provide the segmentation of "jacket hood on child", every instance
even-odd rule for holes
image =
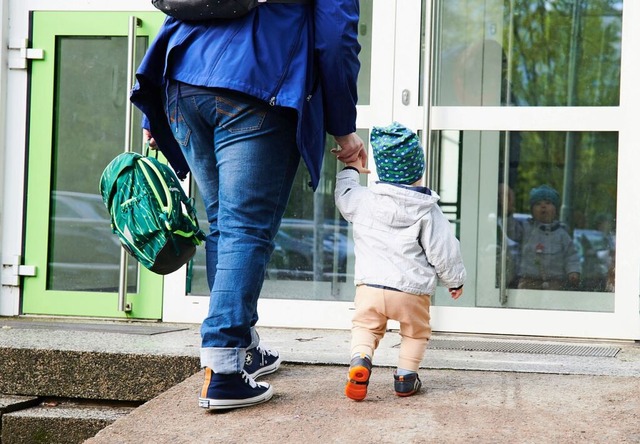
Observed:
[[[380,222],[389,224],[390,226],[403,227],[407,227],[411,226],[424,217],[436,206],[440,198],[437,193],[425,187],[413,187],[404,185],[382,182],[376,182],[370,186],[370,190],[382,205],[377,213],[377,218]]]
[[[453,236],[451,225],[437,204],[439,196],[434,192],[422,187],[411,187],[382,182],[375,183],[368,187],[359,185],[359,172],[349,168],[338,173],[335,193],[336,203],[344,218],[353,224],[353,232],[355,243],[356,264],[354,280],[356,284],[380,285],[415,294],[434,294],[438,281],[447,288],[457,288],[464,284],[466,274],[462,259],[458,240]]]

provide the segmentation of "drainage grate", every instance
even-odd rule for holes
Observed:
[[[487,341],[463,340],[431,339],[429,345],[431,349],[496,352],[539,354],[565,355],[576,356],[601,357],[615,357],[621,348],[614,347],[582,345],[549,343],[504,341]]]

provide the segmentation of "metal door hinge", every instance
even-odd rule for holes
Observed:
[[[8,69],[26,70],[28,65],[27,60],[44,60],[44,49],[29,48],[29,43],[28,39],[14,39],[10,40],[8,48],[10,52],[8,59]]]
[[[20,284],[20,277],[31,277],[36,276],[36,266],[22,265],[22,257],[19,255],[15,255],[11,263],[3,263],[2,268],[2,286],[13,286],[18,287]]]

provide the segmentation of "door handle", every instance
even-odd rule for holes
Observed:
[[[408,106],[410,103],[410,92],[408,89],[404,89],[401,94],[401,101],[403,105]]]
[[[127,70],[125,113],[125,125],[124,152],[130,152],[132,148],[133,134],[132,136],[133,120],[133,106],[129,99],[129,93],[132,86],[135,73],[136,47],[137,27],[141,25],[141,20],[134,16],[129,16],[128,39]],[[118,311],[128,313],[132,311],[132,304],[127,302],[127,285],[128,263],[128,254],[125,249],[121,245],[118,293]]]

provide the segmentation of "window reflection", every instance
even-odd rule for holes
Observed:
[[[345,166],[334,157],[327,154],[324,158],[319,185],[315,193],[309,185],[309,174],[302,160],[299,166],[288,204],[279,230],[274,240],[274,250],[267,268],[264,287],[261,297],[270,298],[326,300],[348,300],[352,298],[354,251],[350,228],[337,209],[334,202],[335,179],[338,170]],[[186,293],[196,295],[209,296],[209,288],[206,276],[205,248],[198,248],[193,261],[193,274],[187,281]],[[209,230],[205,210],[195,182],[191,182],[200,227],[206,234]],[[333,138],[328,135],[326,152],[335,145]],[[359,137],[368,141],[368,131],[358,130]],[[364,175],[361,180],[366,183]],[[309,282],[315,283],[310,287]]]
[[[127,37],[71,37],[63,36],[56,39],[56,84],[54,92],[54,129],[51,195],[47,276],[47,290],[111,292],[118,290],[121,247],[117,237],[111,232],[109,216],[97,191],[97,180],[105,166],[121,152],[127,91],[126,83]],[[128,269],[128,292],[137,292],[137,262],[130,258]],[[140,62],[148,41],[148,37],[138,37],[136,54]],[[141,146],[141,132],[135,132],[132,146]],[[138,122],[141,117],[136,110]]]
[[[439,27],[437,34],[435,104],[443,106],[617,106],[619,102],[620,80],[620,51],[622,16],[622,1],[604,0],[531,1],[525,0],[487,2],[478,0],[442,0],[438,3]]]
[[[522,142],[517,163],[511,165],[511,174],[506,186],[500,180],[497,195],[499,255],[496,270],[496,284],[500,283],[503,270],[505,274],[505,285],[510,288],[542,290],[563,290],[597,292],[613,292],[615,282],[615,231],[617,156],[617,135],[612,133],[548,133],[526,132],[521,134]],[[505,215],[507,223],[501,223]]]

